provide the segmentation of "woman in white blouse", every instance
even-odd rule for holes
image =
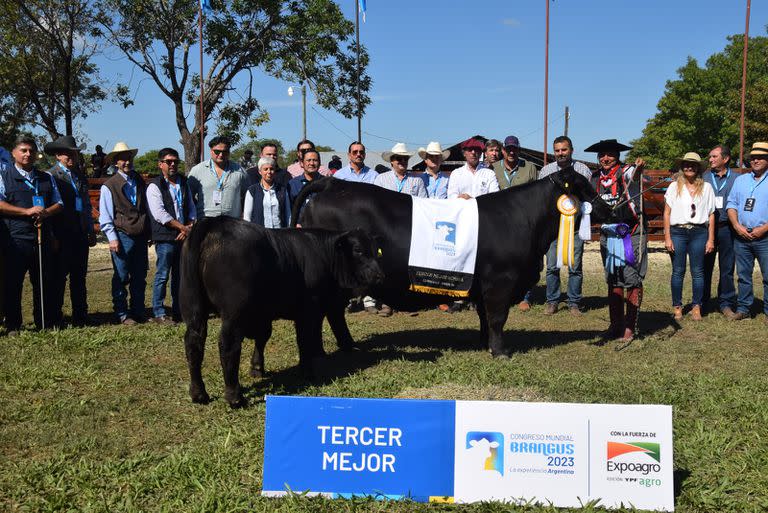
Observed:
[[[665,193],[665,204],[663,217],[665,238],[665,246],[672,256],[671,292],[675,320],[683,319],[682,289],[686,268],[686,255],[690,262],[692,282],[692,300],[691,319],[701,320],[701,307],[704,284],[704,255],[713,251],[715,226],[714,218],[715,202],[714,190],[710,184],[702,179],[703,168],[701,157],[694,152],[690,152],[676,162],[679,169]]]

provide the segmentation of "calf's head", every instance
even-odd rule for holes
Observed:
[[[591,221],[601,223],[612,222],[615,216],[610,206],[600,197],[587,179],[579,173],[574,170],[572,166],[569,167],[559,172],[548,176],[551,180],[563,193],[576,198],[581,202],[586,202],[592,204]]]
[[[378,262],[379,251],[373,239],[367,235],[362,230],[356,229],[339,234],[334,241],[335,256],[334,261],[334,274],[338,284],[341,288],[361,291],[371,286],[381,284],[384,279],[384,274]]]

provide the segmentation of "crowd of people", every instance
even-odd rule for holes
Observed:
[[[374,185],[420,198],[468,199],[529,183],[570,167],[590,181],[603,201],[624,212],[623,222],[601,226],[600,249],[605,271],[610,319],[606,337],[633,340],[647,271],[647,220],[642,208],[642,158],[625,165],[619,155],[631,148],[614,140],[602,140],[584,150],[597,154],[598,168],[595,172],[573,158],[573,143],[564,135],[553,140],[555,161],[541,168],[521,157],[520,140],[512,134],[501,141],[470,138],[460,144],[464,164],[449,173],[440,171],[450,152],[434,141],[412,153],[403,142],[381,155],[391,168],[382,174],[365,165],[366,147],[358,140],[348,146],[346,166],[336,157],[325,168],[314,144],[307,139],[297,143],[297,161],[284,170],[278,166],[278,146],[265,143],[258,158],[248,149],[239,163],[230,160],[231,142],[224,136],[209,140],[210,156],[184,174],[179,172],[180,158],[175,148],[162,148],[157,155],[158,175],[147,182],[132,167],[138,150],[119,141],[109,154],[97,154],[99,172],[110,176],[101,187],[98,221],[110,249],[113,268],[111,288],[114,314],[119,322],[128,326],[145,321],[145,296],[149,245],[154,245],[157,264],[152,291],[152,321],[164,325],[181,321],[178,301],[180,248],[197,218],[227,215],[274,229],[291,226],[291,207],[305,185],[324,176]],[[34,138],[20,135],[13,145],[10,164],[0,163],[0,241],[3,251],[3,295],[5,326],[9,334],[22,328],[21,301],[23,282],[28,273],[32,284],[34,323],[39,328],[64,326],[62,310],[68,277],[72,309],[72,326],[89,324],[86,282],[89,248],[96,244],[87,182],[82,164],[81,147],[68,135],[45,145],[44,152],[57,160],[47,172],[37,169],[38,149]],[[666,248],[672,257],[671,294],[674,319],[683,318],[682,288],[688,261],[692,278],[691,319],[700,320],[711,295],[711,283],[716,255],[720,272],[716,299],[720,311],[729,321],[748,318],[753,299],[752,276],[756,259],[762,272],[764,292],[768,289],[768,185],[764,185],[768,160],[768,142],[756,142],[749,153],[751,171],[740,175],[730,169],[730,149],[717,145],[709,154],[709,166],[693,151],[680,158],[666,192],[663,219]],[[582,240],[576,237],[566,290],[567,310],[573,315],[582,315]],[[546,315],[557,314],[562,294],[556,240],[546,253]],[[387,317],[392,309],[367,296],[360,307]],[[409,171],[409,160],[417,153],[426,170],[419,174]],[[531,290],[518,306],[522,312],[531,309]],[[465,306],[459,301],[445,308],[453,312]],[[164,306],[170,280],[171,309]],[[768,323],[768,300],[763,305]]]

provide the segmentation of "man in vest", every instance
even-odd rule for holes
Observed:
[[[45,220],[62,212],[62,201],[55,180],[49,175],[36,169],[34,165],[38,154],[36,142],[31,136],[22,135],[16,139],[11,154],[14,162],[12,166],[0,168],[0,248],[5,257],[4,274],[4,287],[5,325],[9,335],[16,334],[22,325],[21,298],[25,275],[29,270],[33,291],[33,316],[37,327],[50,326],[47,317],[51,314],[50,293],[44,294],[43,303],[40,302],[41,283],[46,284],[51,283],[51,249],[52,235],[50,223]],[[42,277],[39,271],[42,261]],[[46,319],[42,319],[44,308]]]
[[[151,237],[154,244],[157,257],[152,299],[153,321],[160,324],[174,324],[181,319],[178,297],[180,274],[180,258],[182,245],[189,233],[196,218],[196,209],[189,190],[186,178],[178,172],[180,160],[178,152],[172,148],[163,148],[158,153],[158,167],[162,174],[151,180],[147,187],[147,203],[150,215]],[[167,315],[164,304],[169,276],[171,281],[172,315]]]
[[[62,136],[53,142],[45,145],[44,150],[46,154],[55,156],[57,163],[47,171],[55,178],[63,203],[63,212],[53,220],[54,234],[58,242],[58,250],[54,258],[53,267],[52,305],[51,320],[54,325],[62,325],[63,321],[62,309],[67,279],[69,276],[70,286],[70,297],[72,308],[72,326],[85,326],[88,322],[88,311],[86,281],[89,253],[89,247],[95,246],[96,240],[93,227],[92,210],[89,197],[88,182],[80,167],[79,157],[82,146],[77,146],[73,136]]]
[[[139,150],[131,148],[124,142],[118,142],[107,156],[107,163],[116,167],[116,174],[106,181],[101,188],[99,223],[109,242],[113,266],[112,290],[113,308],[119,322],[127,326],[133,326],[145,319],[145,292],[148,257],[147,253],[148,225],[146,201],[146,187],[142,178],[133,169],[133,160]],[[130,309],[127,300],[128,295],[126,285],[130,292]]]

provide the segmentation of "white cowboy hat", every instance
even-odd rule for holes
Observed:
[[[405,156],[410,158],[414,154],[411,152],[409,152],[405,144],[398,142],[393,147],[391,151],[386,151],[382,153],[382,158],[385,162],[389,162],[393,156]]]
[[[117,154],[129,152],[131,153],[131,158],[134,158],[138,152],[138,149],[134,148],[129,148],[127,144],[122,141],[118,141],[115,145],[112,151],[106,156],[105,160],[107,164],[113,164],[112,160]]]
[[[439,142],[432,141],[428,144],[426,148],[420,147],[417,153],[421,159],[425,159],[427,154],[436,155],[441,153],[443,160],[447,159],[450,153],[450,150],[443,150]]]

